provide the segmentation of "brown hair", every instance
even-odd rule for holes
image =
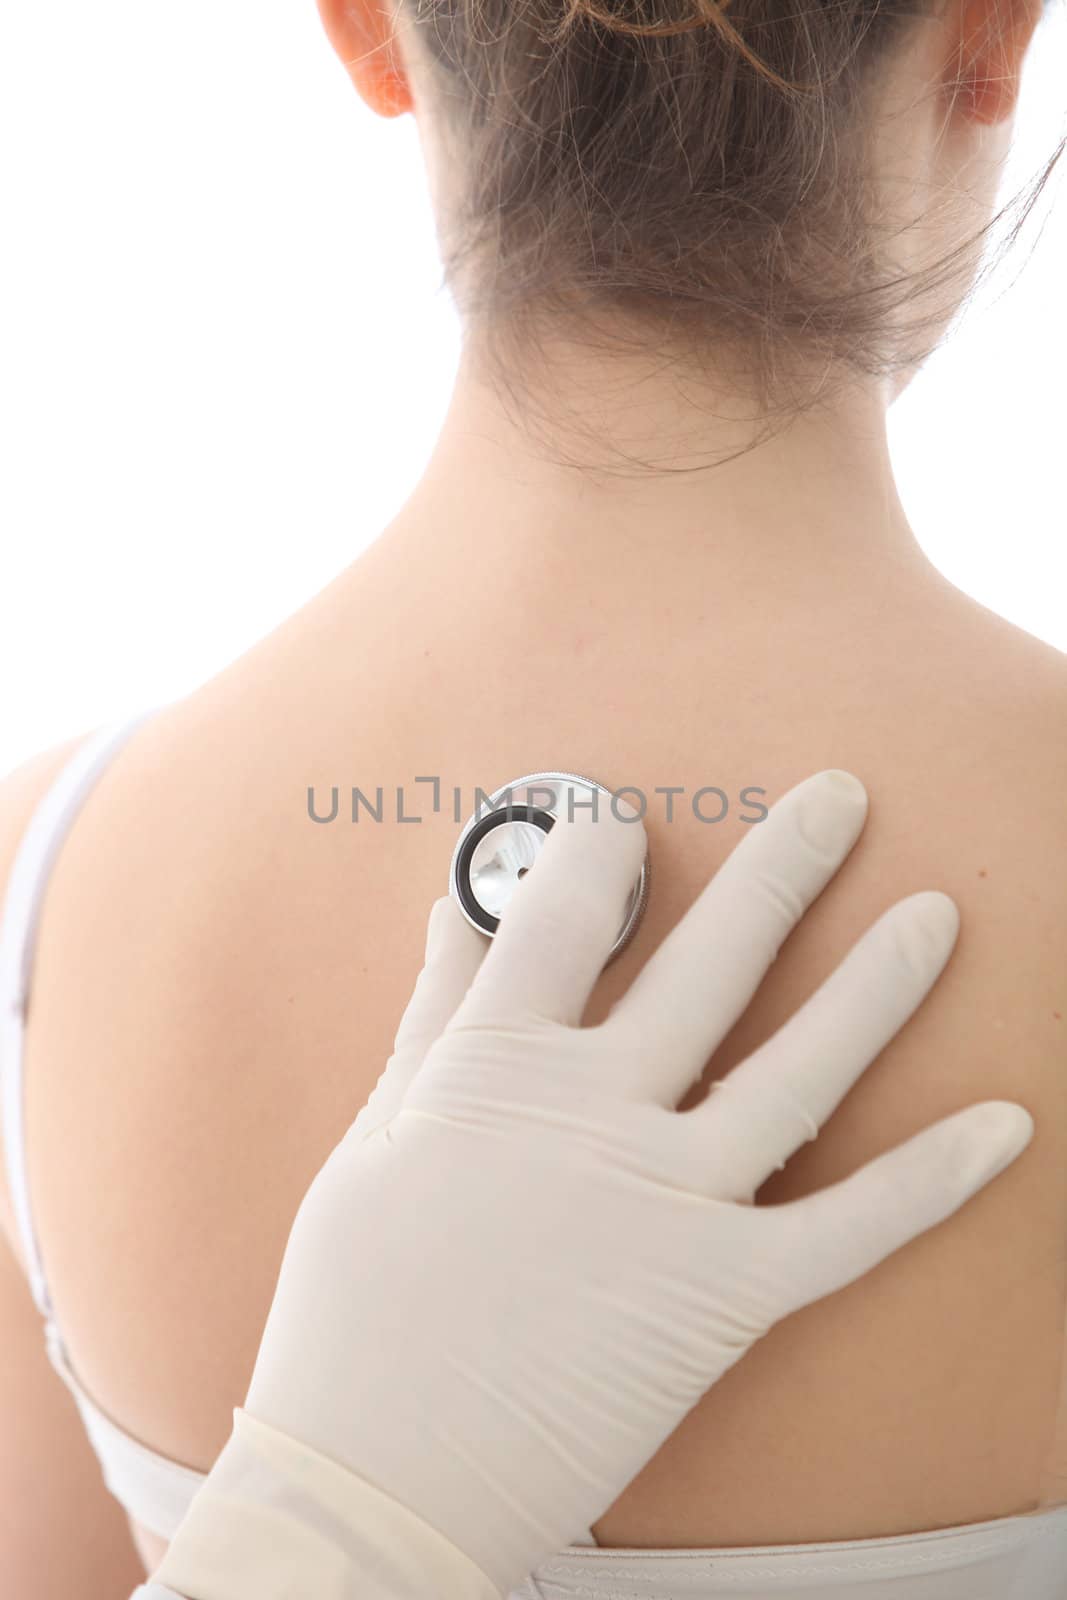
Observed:
[[[605,312],[614,315],[603,349],[629,343],[680,356],[689,367],[729,355],[762,414],[790,416],[819,400],[808,379],[797,386],[793,369],[887,374],[924,357],[922,336],[944,320],[927,297],[973,275],[990,231],[1008,217],[1012,244],[1063,149],[1063,140],[1038,177],[950,255],[907,274],[893,267],[885,219],[871,213],[871,77],[939,0],[836,0],[486,0],[398,0],[430,65],[456,200],[439,222],[445,283],[460,312],[495,354],[494,373],[528,410],[531,371],[548,333],[595,340]],[[521,373],[521,397],[510,381]]]

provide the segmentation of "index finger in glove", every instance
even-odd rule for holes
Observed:
[[[563,806],[534,862],[516,886],[501,917],[495,937],[455,1021],[475,1024],[508,1016],[531,1015],[576,1026],[620,930],[627,902],[639,875],[648,840],[637,812],[623,801],[597,796],[595,810],[579,798],[573,808]]]

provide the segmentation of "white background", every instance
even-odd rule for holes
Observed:
[[[453,309],[438,287],[439,263],[413,118],[381,120],[364,108],[324,38],[312,0],[188,0],[163,7],[152,0],[48,0],[48,4],[7,4],[0,18],[0,772],[53,741],[192,688],[270,629],[356,556],[406,498],[429,452],[447,401],[459,345]],[[1067,651],[1067,514],[1064,509],[1067,204],[1062,198],[1064,158],[1007,266],[891,412],[892,446],[902,497],[926,552],[956,584],[1022,626]],[[1067,8],[1057,0],[1041,24],[1030,55],[1004,198],[1037,172],[1065,129]]]

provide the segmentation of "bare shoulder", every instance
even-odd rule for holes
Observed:
[[[957,673],[962,671],[973,685],[979,706],[999,703],[1012,708],[1021,719],[1020,730],[1031,736],[1040,733],[1044,718],[1047,738],[1031,738],[1031,753],[1048,756],[1067,775],[1063,717],[1067,712],[1067,653],[994,612],[971,597],[952,588],[947,606],[945,648],[952,655]],[[931,641],[936,659],[937,641]]]
[[[421,958],[425,911],[447,866],[448,840],[441,834],[409,927],[403,907],[383,936],[368,908],[381,905],[399,869],[396,848],[418,830],[314,829],[307,818],[307,786],[357,778],[341,736],[306,682],[294,686],[272,665],[262,676],[241,666],[153,717],[124,745],[88,798],[55,869],[34,963],[34,1015],[27,1039],[28,1139],[35,1216],[57,1314],[84,1384],[98,1404],[134,1435],[184,1465],[205,1470],[223,1443],[245,1391],[293,1214],[309,1180],[372,1090]],[[372,716],[361,723],[364,771],[382,770]],[[420,837],[406,847],[419,872],[431,853]],[[194,1332],[187,1328],[190,1303],[201,1305]]]
[[[913,620],[892,685],[901,689],[895,734],[912,761],[909,779],[936,831],[968,852],[990,857],[974,864],[984,880],[998,866],[1022,887],[1035,871],[1041,889],[1035,896],[1064,930],[1067,917],[1067,655],[951,587],[932,611]],[[1062,962],[1063,947],[1048,953]]]
[[[957,664],[956,694],[959,710],[958,741],[947,757],[960,773],[961,792],[956,796],[956,811],[964,837],[969,827],[984,828],[990,854],[1020,873],[1020,883],[1033,882],[1032,909],[1052,938],[1043,948],[1049,962],[1056,964],[1067,982],[1067,654],[974,604],[975,645]]]

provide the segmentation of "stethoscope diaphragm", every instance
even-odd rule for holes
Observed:
[[[568,806],[611,806],[612,792],[593,780],[572,773],[538,772],[512,781],[492,793],[464,826],[453,854],[450,872],[450,891],[470,924],[491,938],[495,933],[502,913],[521,877],[532,865],[559,815],[567,815]],[[626,905],[620,930],[607,959],[612,960],[632,938],[644,910],[648,889],[647,853]]]

